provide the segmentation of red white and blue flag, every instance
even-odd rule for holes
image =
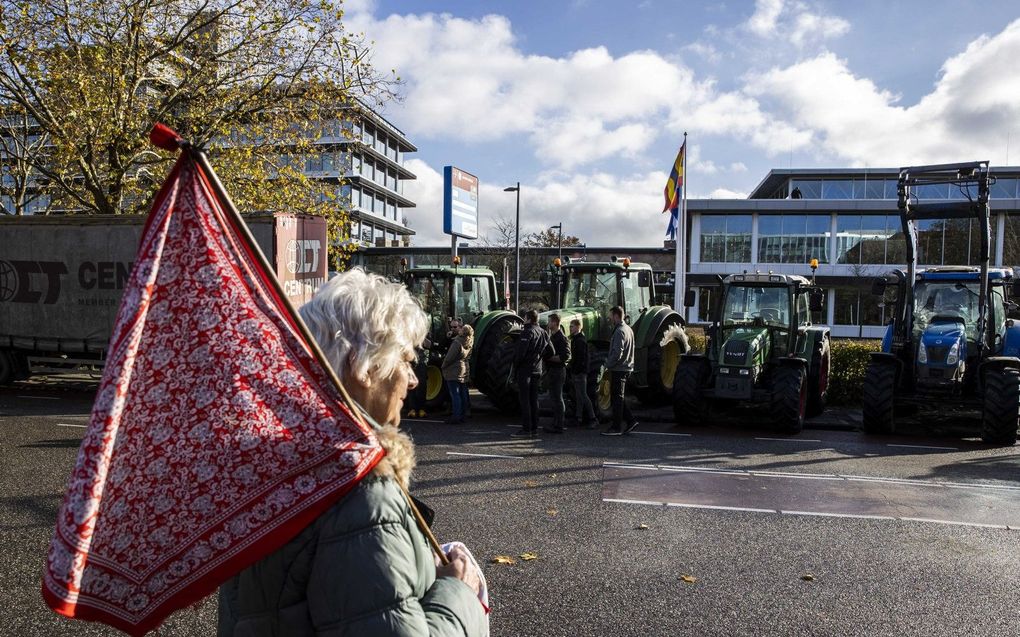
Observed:
[[[674,162],[664,190],[665,205],[662,212],[669,211],[671,216],[667,229],[667,236],[675,241],[679,219],[679,211],[683,190],[686,141],[684,141]]]

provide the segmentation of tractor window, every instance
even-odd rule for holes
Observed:
[[[643,288],[638,285],[638,271],[631,271],[629,277],[621,277],[621,284],[623,291],[625,302],[624,308],[628,314],[635,313],[642,308],[649,307],[649,296],[650,288]]]
[[[922,332],[935,320],[957,320],[964,324],[968,341],[977,341],[977,328],[979,287],[977,282],[941,281],[923,281],[918,283],[914,291],[914,338],[919,338]]]
[[[471,277],[471,291],[464,291],[463,279],[455,288],[455,315],[469,322],[475,315],[492,310],[492,292],[489,279],[483,276]]]
[[[434,320],[442,321],[447,317],[450,280],[446,278],[415,277],[410,279],[409,290],[412,295],[421,305],[424,311]]]
[[[1006,327],[1005,322],[1006,318],[1006,314],[1004,294],[1004,287],[1000,286],[993,286],[991,290],[992,315],[993,325],[995,332],[1000,338],[1004,338]]]
[[[724,328],[728,326],[738,326],[755,325],[786,328],[789,323],[790,296],[788,287],[769,287],[731,286],[727,292],[723,310],[722,321]],[[805,299],[805,311],[807,307]]]
[[[809,305],[808,292],[804,291],[797,295],[796,300],[796,313],[798,326],[808,325],[811,321],[811,317],[809,309]]]
[[[564,307],[593,307],[602,315],[606,315],[611,308],[618,305],[617,278],[615,271],[611,270],[585,271],[569,270],[568,279],[564,299]]]

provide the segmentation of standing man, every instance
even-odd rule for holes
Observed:
[[[552,410],[553,422],[551,427],[544,427],[543,430],[549,433],[560,434],[564,432],[565,405],[563,398],[563,389],[566,378],[566,366],[570,356],[569,344],[565,335],[561,330],[560,316],[554,313],[549,316],[547,326],[553,354],[547,359],[547,380]]]
[[[612,425],[604,431],[602,435],[617,436],[629,433],[638,426],[625,401],[625,391],[627,379],[634,368],[634,337],[633,332],[623,319],[623,310],[619,305],[611,309],[609,315],[611,322],[614,326],[606,365],[606,369],[611,375]]]
[[[581,329],[582,325],[580,320],[575,318],[570,323],[570,358],[567,370],[571,378],[573,384],[576,407],[576,412],[575,416],[580,426],[589,429],[595,429],[597,422],[592,404],[587,391],[587,380],[590,364],[589,352],[586,339]]]
[[[522,429],[510,435],[515,438],[536,438],[538,427],[538,397],[543,359],[551,355],[551,346],[548,334],[538,326],[538,314],[534,309],[525,313],[525,324],[515,347],[514,367],[516,380],[518,387],[522,419]]]

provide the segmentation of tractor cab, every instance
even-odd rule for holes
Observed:
[[[647,264],[632,263],[628,257],[605,262],[573,262],[561,266],[561,275],[565,281],[561,314],[564,324],[571,318],[579,318],[589,339],[609,341],[612,329],[608,322],[609,310],[615,306],[622,306],[627,322],[632,324],[651,306],[654,290],[651,267]]]
[[[497,301],[494,274],[486,268],[461,268],[438,266],[411,268],[403,274],[404,283],[411,294],[420,304],[430,319],[429,336],[433,343],[448,344],[450,339],[447,335],[449,320],[456,317],[467,324],[473,324],[486,312],[501,309]]]

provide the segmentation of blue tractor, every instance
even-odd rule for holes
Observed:
[[[867,433],[889,434],[895,432],[895,416],[905,408],[952,406],[977,408],[982,416],[982,439],[989,444],[1015,445],[1020,419],[1020,327],[1007,318],[1008,298],[1014,295],[1012,271],[989,267],[990,235],[989,187],[991,182],[987,161],[979,162],[901,168],[899,177],[898,202],[907,253],[907,272],[896,270],[874,281],[873,294],[882,295],[893,313],[879,353],[873,353],[866,369],[863,390],[863,426]],[[940,222],[965,221],[977,236],[977,266],[944,266],[918,270],[918,222],[929,220]],[[939,184],[954,184],[963,196],[960,200],[918,203],[917,188]]]

